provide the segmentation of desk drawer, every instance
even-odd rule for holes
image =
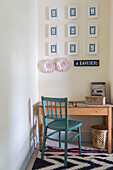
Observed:
[[[102,108],[96,107],[98,108],[88,107],[83,108],[85,107],[81,108],[83,107],[76,107],[74,108],[69,108],[69,115],[108,115],[108,110],[107,109],[109,108]]]

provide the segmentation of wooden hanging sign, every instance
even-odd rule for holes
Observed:
[[[99,60],[74,60],[74,66],[99,66]]]

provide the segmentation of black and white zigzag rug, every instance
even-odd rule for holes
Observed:
[[[72,152],[68,152],[68,160],[67,158],[68,165],[66,169],[64,166],[64,153],[61,151],[58,152],[54,151],[48,151],[50,152],[45,152],[44,160],[41,160],[41,152],[39,152],[37,157],[34,163],[32,170],[65,170],[63,169],[72,170],[92,170],[90,169],[99,170],[113,170],[113,154],[101,153],[94,151],[96,152],[92,152],[90,151],[86,152],[84,151],[80,156],[79,153]]]

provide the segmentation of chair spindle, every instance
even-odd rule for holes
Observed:
[[[59,102],[60,108],[60,118],[62,118],[62,111],[61,106],[61,102]]]
[[[53,111],[52,100],[51,103],[51,115],[53,118]]]
[[[47,102],[47,107],[48,115],[49,117],[49,109],[48,100]]]
[[[57,105],[55,101],[55,113],[57,119]]]

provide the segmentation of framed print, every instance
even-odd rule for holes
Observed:
[[[98,9],[97,5],[89,5],[88,8],[88,18],[97,18],[98,16]]]
[[[74,19],[78,18],[78,6],[68,6],[68,18],[70,19]]]
[[[78,24],[68,24],[68,37],[78,37]]]
[[[57,55],[57,43],[50,43],[49,46],[49,55]]]
[[[49,8],[49,18],[52,19],[56,19],[58,16],[58,12],[57,7],[51,7],[53,8]]]
[[[97,54],[97,42],[95,41],[91,41],[93,42],[88,42],[88,54]]]
[[[57,26],[55,25],[50,25],[49,28],[49,37],[56,37],[57,35]]]
[[[88,37],[97,37],[98,33],[98,29],[97,24],[89,24],[88,27]]]
[[[69,42],[68,45],[68,55],[77,55],[78,53],[78,42]]]

